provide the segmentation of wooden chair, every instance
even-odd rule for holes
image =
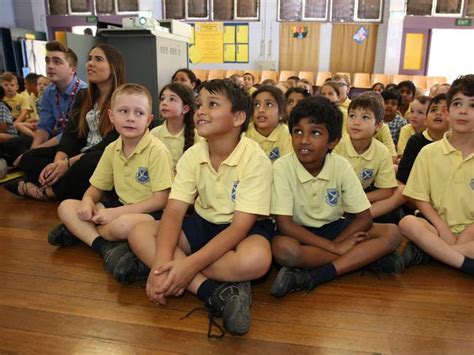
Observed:
[[[370,74],[368,73],[354,73],[354,77],[352,85],[352,87],[357,88],[369,88],[371,87]]]
[[[427,90],[428,89],[430,89],[433,85],[438,84],[443,84],[448,82],[446,77],[442,76],[428,76],[426,79]]]
[[[412,78],[412,80],[416,87],[422,89],[422,90],[426,90],[428,88],[427,85],[427,77],[423,75],[414,75]]]
[[[392,78],[392,82],[395,84],[398,84],[403,81],[410,80],[410,81],[412,80],[412,76],[410,75],[395,74]]]
[[[192,69],[192,70],[198,79],[202,82],[206,81],[208,77],[208,70],[200,69]]]
[[[315,83],[315,77],[313,72],[309,71],[300,71],[298,74],[299,78],[301,79],[305,79],[309,81],[311,85],[314,85]]]
[[[225,74],[225,78],[229,78],[233,75],[236,74],[242,75],[243,74],[243,70],[227,70]]]
[[[262,70],[261,73],[260,79],[260,83],[264,81],[265,80],[270,79],[276,81],[278,81],[278,73],[277,71],[269,70]]]
[[[287,81],[288,78],[292,76],[297,76],[297,72],[295,71],[281,70],[283,71],[280,71],[279,77],[278,81]]]
[[[383,84],[386,86],[391,83],[392,83],[391,75],[385,74],[374,73],[373,75],[372,73],[371,84],[372,85],[379,82]]]
[[[209,70],[208,77],[207,81],[208,80],[219,79],[224,79],[225,77],[225,70],[217,69],[213,69],[215,70]]]
[[[322,86],[326,80],[331,78],[332,76],[331,72],[319,72],[317,73],[316,82],[316,86]]]

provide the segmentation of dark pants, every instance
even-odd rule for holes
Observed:
[[[6,160],[9,166],[12,166],[17,157],[29,150],[33,140],[31,137],[21,135],[3,143],[0,145],[0,156]]]
[[[73,199],[81,199],[84,193],[90,185],[89,180],[93,173],[102,155],[102,151],[85,152],[82,157],[74,163],[52,188],[55,195],[58,200]],[[25,180],[38,184],[39,175],[45,166],[54,161],[55,156],[57,151],[56,147],[41,148],[34,149],[24,154],[19,165],[25,171]]]

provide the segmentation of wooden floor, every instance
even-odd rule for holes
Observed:
[[[223,339],[208,339],[206,335],[208,323],[206,314],[198,312],[184,320],[180,320],[189,310],[200,305],[197,299],[189,294],[177,299],[171,299],[167,307],[156,307],[147,300],[142,286],[137,284],[126,286],[119,284],[104,270],[100,259],[88,248],[81,246],[58,249],[47,244],[46,232],[58,222],[55,203],[38,202],[14,197],[0,187],[0,354],[33,353],[63,354],[192,353],[258,353],[262,354],[295,353],[301,354],[312,353],[346,354],[357,353],[410,354],[474,354],[474,279],[442,265],[435,263],[406,270],[401,276],[380,278],[370,273],[354,273],[319,287],[307,295],[296,293],[281,299],[271,298],[269,289],[275,274],[268,281],[253,288],[252,326],[249,333],[242,337],[226,335]]]

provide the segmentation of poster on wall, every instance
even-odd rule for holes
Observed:
[[[193,24],[193,36],[190,41],[189,52],[189,59],[191,64],[204,63],[248,63],[249,53],[249,28],[248,23],[231,23],[213,22],[211,23],[203,22]]]

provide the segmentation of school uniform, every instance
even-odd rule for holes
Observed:
[[[259,133],[255,126],[253,122],[251,122],[245,134],[246,137],[251,139],[258,143],[268,157],[273,162],[280,157],[285,155],[293,151],[291,136],[287,125],[282,123],[278,124],[278,126],[272,131],[268,137],[266,137]]]
[[[139,202],[151,197],[154,192],[170,189],[173,178],[172,159],[168,150],[164,144],[147,131],[128,158],[124,156],[122,150],[122,139],[121,137],[107,146],[90,180],[91,185],[100,190],[107,191],[115,190],[120,202],[125,205]]]
[[[474,152],[463,159],[462,153],[452,146],[448,139],[450,133],[446,133],[440,141],[432,143],[422,149],[417,157],[404,191],[404,195],[417,200],[430,203],[454,234],[459,234],[472,224],[474,220],[474,178]]]
[[[416,131],[415,130],[411,124],[407,124],[400,129],[400,133],[397,145],[397,151],[399,156],[402,156],[404,152],[407,143],[411,136],[415,135]]]

